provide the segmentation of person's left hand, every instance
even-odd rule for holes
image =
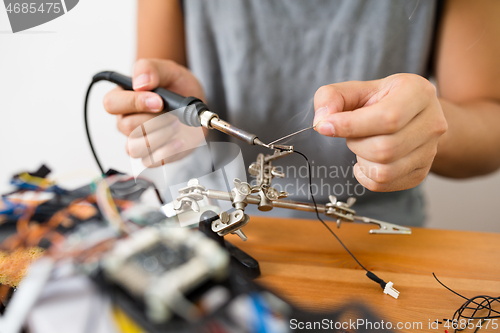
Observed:
[[[373,191],[384,192],[408,189],[416,186],[424,180],[430,169],[437,151],[439,139],[446,131],[448,126],[434,87],[429,81],[420,76],[412,74],[396,74],[383,79],[365,82],[352,81],[324,86],[317,90],[314,98],[316,131],[323,135],[346,138],[347,145],[357,156],[357,162],[354,166],[354,174],[360,184]]]

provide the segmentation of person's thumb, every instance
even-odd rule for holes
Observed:
[[[158,87],[163,87],[168,88],[175,84],[175,82],[184,75],[186,75],[187,70],[182,66],[170,60],[150,59],[139,59],[134,65],[133,86],[134,90],[139,91],[153,90]]]

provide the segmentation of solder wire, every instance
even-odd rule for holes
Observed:
[[[270,146],[285,139],[289,138],[296,135],[308,130],[313,129],[317,126],[315,125],[308,127],[295,132],[287,135],[271,142],[267,144]]]

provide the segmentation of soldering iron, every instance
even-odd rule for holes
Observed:
[[[271,148],[263,142],[254,134],[249,133],[234,126],[219,118],[217,114],[210,111],[206,105],[199,99],[195,97],[185,97],[163,88],[157,88],[152,91],[162,98],[164,105],[164,111],[170,112],[175,111],[174,113],[184,125],[197,127],[202,126],[209,129],[215,129],[241,140],[251,145],[256,145]],[[101,81],[108,81],[116,84],[126,90],[133,90],[132,80],[130,77],[111,71],[105,71],[97,74],[93,77],[92,84]]]

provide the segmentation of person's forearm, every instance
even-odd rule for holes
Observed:
[[[448,130],[441,138],[438,147],[438,151],[431,169],[435,173],[446,177],[463,178],[487,174],[496,170],[500,167],[500,103],[493,101],[485,100],[457,105],[440,98],[443,110],[448,123]]]
[[[137,29],[137,59],[149,59],[151,58],[172,60],[184,66],[187,64],[186,55],[184,29],[184,20],[179,0],[138,0]]]

